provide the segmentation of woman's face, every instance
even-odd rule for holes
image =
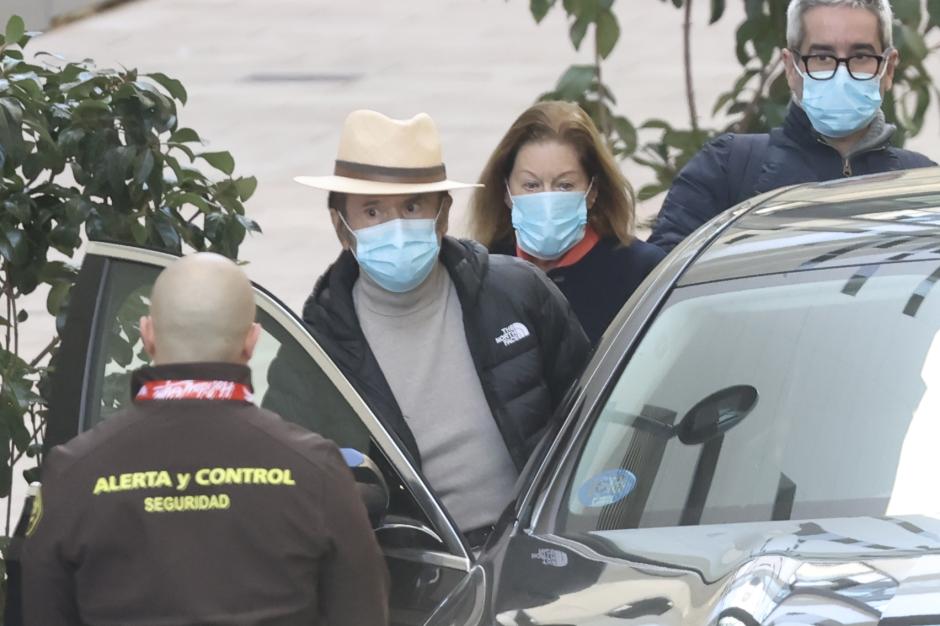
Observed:
[[[577,151],[569,144],[553,140],[525,143],[519,150],[508,178],[509,192],[513,195],[520,195],[545,192],[558,192],[587,191],[592,179],[582,166]],[[593,201],[592,197],[588,199],[589,207]],[[507,197],[507,204],[511,206],[511,200]],[[592,196],[595,192],[592,188]]]

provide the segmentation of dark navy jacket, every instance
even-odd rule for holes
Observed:
[[[581,260],[574,264],[549,270],[548,275],[569,301],[574,312],[592,343],[596,345],[616,315],[640,284],[665,255],[661,249],[646,242],[635,240],[626,247],[613,237],[600,240]]]
[[[667,195],[649,241],[668,251],[703,224],[730,207],[758,194],[798,183],[827,181],[843,177],[937,165],[921,154],[891,146],[889,142],[895,130],[894,125],[886,124],[881,113],[872,124],[868,133],[846,159],[815,131],[802,108],[792,103],[783,126],[772,130],[769,135],[747,135],[725,134],[711,141],[682,169]]]
[[[660,248],[638,239],[625,246],[614,237],[600,239],[586,255],[574,264],[549,270],[547,274],[565,296],[592,344],[596,346],[604,332],[617,314],[636,289],[665,255]],[[515,256],[517,251],[515,236],[510,236],[492,244],[491,253]]]

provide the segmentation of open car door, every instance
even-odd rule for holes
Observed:
[[[255,285],[257,319],[263,331],[251,364],[256,398],[260,398],[261,405],[336,442],[342,448],[354,448],[368,455],[380,469],[388,486],[391,501],[383,521],[376,530],[391,574],[391,615],[393,624],[421,624],[470,569],[470,556],[460,534],[405,453],[310,334],[301,320],[267,291]],[[138,318],[147,312],[149,293],[159,272],[176,258],[170,255],[124,245],[91,242],[70,301],[63,342],[56,363],[46,435],[46,446],[59,444],[109,418],[130,401],[130,371],[148,363],[139,335]]]

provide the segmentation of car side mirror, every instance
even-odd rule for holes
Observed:
[[[380,470],[369,457],[351,448],[341,448],[341,452],[347,465],[351,470],[361,498],[366,508],[373,529],[380,527],[389,506],[389,494],[386,482]]]
[[[679,440],[686,445],[702,444],[723,434],[741,422],[756,406],[759,397],[758,390],[749,384],[728,387],[710,395],[693,406],[680,422],[676,429]]]

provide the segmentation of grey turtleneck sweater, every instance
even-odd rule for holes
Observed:
[[[421,456],[424,475],[463,532],[494,523],[510,499],[517,473],[486,399],[467,344],[460,301],[446,269],[439,262],[427,279],[415,289],[406,293],[393,293],[385,290],[362,272],[352,291],[356,313],[365,336],[416,440]]]

